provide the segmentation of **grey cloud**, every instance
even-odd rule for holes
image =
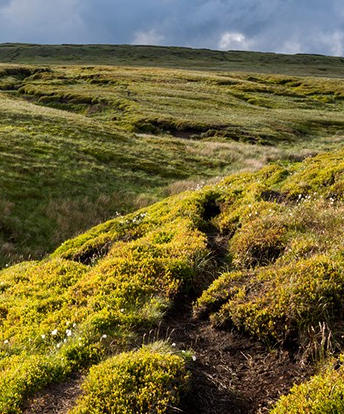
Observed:
[[[149,43],[198,47],[249,49],[267,51],[342,54],[344,41],[344,5],[342,0],[177,0],[59,0],[0,0],[0,41],[14,41],[62,43]]]

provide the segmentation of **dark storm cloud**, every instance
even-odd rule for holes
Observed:
[[[342,55],[344,42],[344,0],[145,0],[58,0],[0,0],[0,41],[18,41],[48,43],[126,43],[176,45],[222,49],[247,49],[293,53],[298,52],[320,53]]]

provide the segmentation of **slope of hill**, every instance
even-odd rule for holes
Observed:
[[[343,59],[320,56],[268,54],[135,46],[55,46],[4,44],[0,50],[0,68],[0,268],[0,306],[0,414],[40,414],[51,412],[70,414],[203,412],[208,414],[315,413],[329,414],[343,412],[344,376],[342,367],[344,292],[343,230],[344,214],[343,108],[344,103]]]
[[[337,147],[342,144],[344,123],[342,117],[344,88],[342,80],[320,78],[196,71],[192,70],[76,66],[52,67],[3,65],[0,70],[1,116],[1,173],[0,266],[27,258],[40,258],[67,238],[119,213],[125,213],[158,200],[170,193],[203,185],[205,181],[221,177],[242,169],[256,169],[272,161],[290,162],[300,160],[315,153]]]
[[[145,46],[123,45],[74,45],[70,44],[56,45],[48,45],[9,43],[2,43],[0,47],[0,62],[5,63],[58,65],[71,65],[75,64],[84,65],[101,65],[163,67],[198,70],[205,70],[242,71],[246,72],[284,74],[313,75],[341,77],[344,75],[344,59],[340,57],[301,54],[293,55],[240,51],[217,51],[206,49],[195,49],[178,47]]]
[[[1,304],[0,345],[0,413],[21,413],[26,401],[30,408],[35,401],[29,398],[48,385],[64,381],[73,373],[93,366],[83,386],[84,392],[70,413],[137,412],[170,412],[172,407],[213,407],[206,412],[249,413],[272,406],[280,391],[286,392],[284,381],[292,383],[310,375],[309,363],[322,361],[330,352],[335,357],[343,345],[342,324],[344,282],[343,263],[343,149],[315,157],[290,167],[270,165],[255,173],[247,172],[233,175],[217,184],[177,195],[128,215],[106,222],[63,244],[46,260],[20,263],[0,273]],[[258,362],[249,340],[261,341],[259,364],[254,381],[259,390],[241,393],[235,365],[228,365],[220,378],[208,373],[207,382],[203,383],[188,374],[198,368],[206,369],[206,354],[185,349],[182,332],[194,332],[195,326],[202,326],[215,334],[218,327],[242,335],[241,352],[246,358],[244,372]],[[343,381],[342,369],[333,365],[324,376],[319,375],[277,403],[272,413],[299,412],[312,404],[313,412],[341,412]],[[268,377],[265,367],[274,351],[281,366],[289,369],[296,364],[302,372],[285,380],[269,374],[274,386],[260,398],[251,396],[261,394]],[[234,363],[232,342],[220,342],[221,353]],[[226,412],[221,407],[222,399],[214,399],[214,391],[223,396],[223,386],[226,392]],[[192,323],[181,320],[184,305],[187,319],[194,318]],[[192,337],[192,342],[196,349],[201,338]],[[174,343],[169,345],[160,341],[173,339]],[[172,321],[179,318],[178,328]],[[116,393],[111,392],[115,383]]]

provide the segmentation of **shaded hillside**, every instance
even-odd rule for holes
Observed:
[[[111,65],[165,67],[186,69],[235,71],[307,75],[343,76],[344,72],[344,60],[340,57],[301,54],[295,55],[287,55],[272,53],[237,51],[217,51],[206,49],[195,49],[178,47],[118,45],[46,45],[11,43],[2,43],[0,47],[0,63],[43,64],[49,65],[54,64]]]
[[[106,219],[129,212],[182,190],[202,187],[204,183],[243,169],[254,170],[277,160],[283,163],[297,161],[321,151],[337,148],[343,141],[343,124],[344,86],[343,81],[320,78],[196,71],[190,70],[106,67],[58,67],[3,65],[0,69],[0,113],[2,122],[0,128],[0,213],[0,266],[28,258],[40,258],[55,248],[64,240]]]
[[[259,408],[268,410],[278,397],[278,391],[285,393],[293,382],[308,377],[312,370],[310,365],[324,361],[329,354],[336,358],[343,345],[342,328],[344,281],[344,266],[342,245],[344,222],[343,149],[312,158],[291,167],[271,165],[255,173],[247,172],[233,175],[215,185],[177,195],[128,215],[106,222],[63,244],[45,261],[22,263],[0,272],[1,307],[0,312],[0,413],[20,413],[25,404],[34,404],[31,397],[50,384],[53,393],[55,383],[63,383],[72,374],[92,367],[83,386],[83,394],[70,413],[102,412],[171,412],[190,407],[210,407],[217,413],[255,413]],[[273,413],[300,412],[311,394],[325,413],[341,412],[343,384],[339,359],[324,376],[315,377],[308,385],[293,389],[293,396],[278,403]],[[207,365],[214,348],[206,348],[220,327],[224,333],[217,354],[222,356],[221,364],[209,372]],[[273,371],[283,373],[288,366],[290,378],[271,377],[264,399],[259,396],[267,380],[266,361]],[[256,377],[242,388],[240,378],[249,367]],[[189,335],[195,335],[191,341],[197,351],[185,349]],[[237,359],[241,342],[243,359]]]

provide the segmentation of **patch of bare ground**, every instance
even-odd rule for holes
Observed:
[[[177,348],[184,349],[192,348],[195,353],[196,360],[192,367],[192,383],[190,391],[183,400],[180,408],[182,413],[193,414],[256,414],[267,413],[273,404],[282,394],[286,394],[294,383],[303,382],[313,374],[313,368],[309,365],[305,365],[302,361],[285,350],[269,350],[262,344],[235,331],[224,331],[215,329],[206,321],[201,321],[193,319],[190,305],[178,310],[173,310],[167,318],[162,331],[166,331],[171,341],[175,343]]]
[[[80,374],[75,374],[63,383],[53,384],[46,388],[29,400],[23,410],[23,414],[65,414],[75,405],[76,399],[82,394],[81,385],[84,379],[84,376]]]

